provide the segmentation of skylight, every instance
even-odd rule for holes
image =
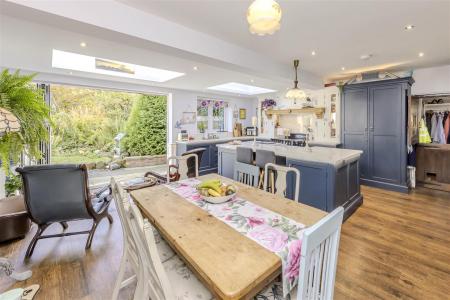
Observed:
[[[177,72],[154,68],[101,58],[84,55],[53,49],[52,58],[52,68],[58,68],[79,71],[102,74],[150,81],[157,82],[164,82],[184,75],[186,74]]]
[[[209,87],[208,88],[208,89],[213,90],[234,93],[239,94],[250,95],[254,95],[267,93],[276,92],[276,90],[275,90],[249,85],[234,82],[231,82],[223,84]]]

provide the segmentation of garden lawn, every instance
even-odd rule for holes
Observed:
[[[61,163],[69,163],[78,164],[95,162],[95,163],[99,162],[103,162],[108,163],[111,161],[111,157],[95,155],[96,154],[88,154],[84,155],[78,154],[61,154],[63,155],[57,154],[59,155],[53,155],[51,161],[52,159],[52,163],[56,164]]]

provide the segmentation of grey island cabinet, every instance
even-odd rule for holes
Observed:
[[[359,165],[359,161],[362,151],[356,150],[319,147],[312,147],[310,152],[301,147],[289,146],[278,144],[265,144],[248,142],[244,142],[239,147],[248,147],[254,150],[260,149],[274,151],[277,157],[282,161],[286,161],[286,165],[296,168],[300,171],[300,192],[298,201],[325,211],[329,212],[339,206],[343,206],[345,210],[345,218],[352,214],[362,203],[363,198],[360,192]],[[234,164],[236,160],[236,145],[226,144],[217,144],[218,152],[218,173],[223,176],[233,179],[234,168]],[[287,197],[293,200],[294,194],[294,184],[295,180],[294,175],[290,174],[287,179]]]
[[[184,141],[176,141],[176,155],[180,155],[188,151],[198,148],[205,148],[205,152],[203,154],[201,158],[199,172],[200,175],[203,175],[211,173],[217,173],[218,167],[218,152],[217,145],[220,144],[226,143],[230,141],[235,140],[248,141],[253,140],[253,137],[246,136],[242,137],[235,137],[215,139],[196,140]]]

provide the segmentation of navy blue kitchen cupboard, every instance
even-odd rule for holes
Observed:
[[[343,87],[342,103],[342,130],[341,135],[344,148],[361,150],[364,152],[360,160],[360,169],[361,183],[372,186],[403,192],[408,192],[407,177],[407,125],[408,105],[411,92],[411,86],[414,82],[412,77],[404,78],[347,84]]]

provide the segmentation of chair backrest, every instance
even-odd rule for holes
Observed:
[[[283,197],[286,197],[287,180],[287,176],[289,172],[293,172],[295,175],[294,198],[295,202],[299,200],[300,184],[300,174],[299,170],[295,168],[278,165],[272,163],[268,163],[265,167],[264,178],[264,190],[267,191],[268,189],[268,184],[270,172],[268,172],[272,170],[277,172],[274,176],[275,186],[276,187],[272,187],[272,192]]]
[[[169,281],[163,265],[159,256],[151,224],[147,220],[143,218],[138,208],[135,204],[131,204],[129,213],[127,215],[128,221],[130,225],[132,235],[136,245],[139,261],[139,265],[142,276],[140,280],[143,280],[143,289],[145,292],[141,299],[146,299],[150,298],[155,300],[176,299],[173,293],[173,290]]]
[[[132,253],[130,253],[133,257],[134,262],[137,262],[137,258],[136,247],[131,231],[130,225],[128,221],[127,214],[130,209],[130,201],[129,196],[123,188],[120,183],[117,182],[113,176],[110,182],[113,196],[115,203],[116,208],[121,222],[123,234],[124,243],[128,245],[131,248],[127,249]]]
[[[276,157],[274,152],[273,151],[265,150],[256,150],[255,162],[255,166],[256,165],[261,168],[265,168],[266,164],[269,163],[276,163]]]
[[[259,171],[259,167],[258,167],[254,165],[237,162],[235,162],[234,169],[234,180],[250,186],[257,187],[258,183]]]
[[[242,147],[237,147],[236,150],[236,161],[247,164],[254,164],[253,159],[253,150],[252,148]]]
[[[172,156],[167,159],[168,170],[167,171],[167,182],[185,179],[199,176],[198,167],[198,156],[195,154],[187,154],[189,155],[176,156]],[[189,172],[189,167],[188,162],[194,158],[195,173]],[[172,178],[171,180],[171,169],[176,169],[176,173],[179,175],[175,177],[175,180]],[[171,164],[172,161],[175,161],[176,164]]]
[[[78,219],[91,218],[95,213],[92,207],[88,185],[88,175],[86,165],[48,165],[28,166],[21,168],[15,170],[22,175],[25,203],[28,211],[33,222],[40,224],[55,222],[68,221]]]
[[[190,157],[187,162],[188,168],[188,173],[191,174],[193,175],[191,176],[195,176],[195,166],[196,164],[198,169],[200,168],[202,158],[203,154],[206,150],[206,148],[196,148],[185,152],[180,156],[186,156],[190,154],[196,154],[197,156],[197,162],[195,165],[195,158],[194,157]]]
[[[312,299],[322,299],[326,300],[333,299],[335,278],[337,264],[340,234],[344,211],[343,207],[338,207],[333,211],[318,222],[304,231],[302,240],[297,297],[298,300]]]

